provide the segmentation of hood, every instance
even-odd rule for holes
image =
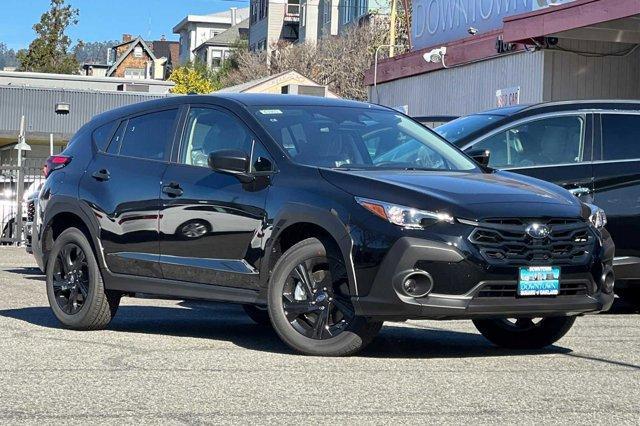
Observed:
[[[363,171],[341,171],[322,169],[321,174],[329,182],[354,195],[434,211],[445,211],[455,216],[471,219],[480,219],[490,217],[576,217],[581,215],[580,201],[567,191],[553,184],[528,177],[507,172],[479,173],[370,170]]]

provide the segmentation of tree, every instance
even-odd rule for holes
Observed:
[[[269,63],[265,52],[254,53],[244,49],[235,49],[230,57],[231,67],[223,74],[218,76],[219,87],[227,87],[285,71],[294,70],[322,85],[327,85],[331,91],[339,96],[352,99],[367,100],[367,88],[364,83],[364,72],[373,66],[375,50],[378,46],[389,43],[389,18],[383,15],[370,15],[368,23],[360,26],[350,26],[341,36],[326,37],[318,40],[317,44],[301,43],[294,44],[282,42],[273,45]],[[397,44],[407,44],[407,32],[405,19],[397,19]],[[380,59],[388,55],[388,49],[381,49],[379,55]],[[402,53],[405,49],[396,49],[397,54]]]
[[[169,80],[174,82],[175,86],[171,90],[172,93],[180,94],[199,93],[205,94],[214,91],[214,86],[213,81],[214,77],[214,73],[207,69],[206,65],[196,62],[175,68],[170,75]]]
[[[18,65],[16,57],[16,53],[14,49],[9,49],[5,43],[0,43],[0,71],[5,67],[14,67]]]
[[[78,61],[70,51],[71,39],[64,33],[70,25],[76,25],[78,21],[79,11],[65,4],[65,0],[51,0],[49,10],[41,15],[40,22],[32,26],[38,36],[31,43],[26,52],[19,52],[18,57],[21,70],[38,72],[72,74],[77,73],[79,69]]]

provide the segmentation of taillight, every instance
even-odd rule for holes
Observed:
[[[48,158],[44,166],[43,171],[45,178],[49,176],[52,171],[60,169],[68,165],[71,161],[72,157],[63,155],[55,155]]]

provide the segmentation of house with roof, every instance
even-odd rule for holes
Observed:
[[[141,79],[148,79],[163,80],[167,79],[173,66],[177,60],[177,53],[178,49],[177,42],[171,42],[164,39],[157,41],[148,43],[139,36],[135,38],[128,34],[124,34],[122,42],[112,47],[110,56],[113,60],[105,74],[106,77],[116,77],[136,80]]]
[[[211,69],[216,70],[220,68],[222,64],[228,57],[231,50],[237,46],[240,42],[248,40],[249,23],[249,19],[247,18],[223,32],[207,40],[194,50],[195,57],[202,63],[206,64]]]
[[[188,15],[179,22],[173,29],[173,33],[180,35],[179,48],[179,62],[182,64],[190,62],[195,59],[195,55],[194,51],[205,42],[238,24],[249,17],[249,8],[241,8],[231,7],[229,10],[206,15]]]
[[[218,92],[243,93],[260,93],[283,94],[292,94],[316,96],[331,98],[340,98],[337,95],[330,91],[327,86],[322,85],[308,78],[294,70],[286,71],[247,82],[237,85],[224,88]]]

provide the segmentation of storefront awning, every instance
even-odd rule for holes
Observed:
[[[504,18],[503,35],[505,42],[531,44],[533,40],[543,37],[554,37],[570,39],[591,40],[628,43],[640,43],[640,0],[576,0],[576,1],[557,6],[552,6],[532,12]]]

